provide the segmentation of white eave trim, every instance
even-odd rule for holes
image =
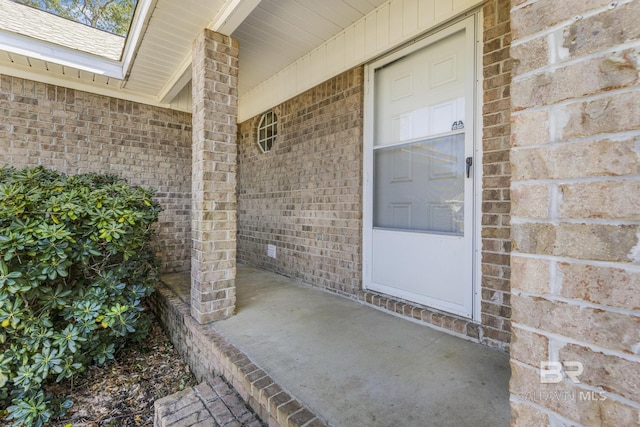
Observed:
[[[190,51],[185,57],[175,72],[163,88],[158,96],[159,101],[169,103],[176,97],[192,78],[192,55]]]
[[[225,35],[231,35],[258,5],[261,0],[227,0],[225,5],[220,11],[207,28]]]
[[[225,4],[220,11],[207,27],[211,30],[226,35],[230,36],[258,5],[261,0],[227,0]],[[185,57],[176,71],[159,94],[158,98],[160,102],[171,102],[175,97],[186,85],[191,79],[192,70],[191,66],[192,62],[192,54],[190,51]]]
[[[142,38],[143,32],[150,17],[150,13],[157,0],[139,0],[127,38],[123,51],[122,58],[122,67],[121,71],[124,78],[128,73]]]
[[[71,67],[80,70],[121,80],[124,76],[123,70],[121,62],[112,60],[65,47],[60,45],[44,41],[36,40],[32,38],[3,30],[0,30],[0,49],[11,53],[45,61],[67,67]]]
[[[240,95],[238,101],[238,123],[243,122],[341,73],[379,57],[464,13],[481,5],[484,0],[389,0],[324,43],[253,88]]]

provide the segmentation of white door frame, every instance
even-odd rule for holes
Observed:
[[[472,290],[473,294],[472,311],[472,321],[480,323],[481,301],[481,216],[482,182],[482,144],[481,140],[482,130],[482,69],[481,65],[482,51],[482,19],[481,10],[467,14],[463,17],[415,42],[369,64],[365,65],[365,83],[363,130],[363,240],[362,266],[363,288],[367,291],[367,285],[372,279],[373,205],[373,157],[374,135],[374,76],[375,70],[448,36],[458,30],[460,26],[468,25],[467,20],[472,20],[476,45],[474,58],[470,59],[470,63],[474,65],[476,79],[474,87],[473,99],[475,99],[473,111],[474,118],[473,141],[474,163],[472,167],[473,181],[473,199],[470,205],[473,210],[472,216],[473,230]]]

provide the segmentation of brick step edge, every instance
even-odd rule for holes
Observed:
[[[154,427],[210,427],[214,426],[233,427],[264,427],[264,424],[233,389],[220,377],[216,377],[213,383],[203,382],[195,387],[190,387],[154,402],[155,413],[154,420]]]
[[[217,333],[212,325],[200,325],[190,314],[190,306],[163,282],[156,284],[156,290],[148,300],[176,348],[199,380],[213,382],[215,377],[221,375],[237,392],[244,401],[254,410],[258,417],[270,427],[327,427],[326,423],[310,411],[307,407],[277,384],[265,371],[256,365],[242,352]]]

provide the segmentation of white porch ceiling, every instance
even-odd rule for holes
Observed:
[[[237,29],[232,35],[240,42],[240,64],[239,93],[242,95],[304,55],[322,44],[388,0],[262,0],[258,6]]]
[[[153,0],[148,3],[149,12],[140,19],[140,39],[129,63],[122,64],[125,74],[121,79],[111,76],[85,65],[98,58],[66,48],[64,53],[72,58],[82,58],[82,67],[74,68],[72,60],[60,61],[38,54],[41,50],[51,51],[51,43],[34,39],[30,43],[34,50],[0,50],[0,73],[8,74],[144,102],[188,110],[191,51],[192,42],[203,28],[207,27],[236,38],[240,44],[240,60],[239,93],[244,94],[325,42],[389,0],[180,0]],[[0,45],[16,36],[9,28],[0,29]]]

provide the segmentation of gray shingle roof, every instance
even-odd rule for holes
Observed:
[[[7,0],[0,0],[0,29],[64,46],[69,48],[115,60],[120,60],[126,38],[100,30],[30,7]]]

